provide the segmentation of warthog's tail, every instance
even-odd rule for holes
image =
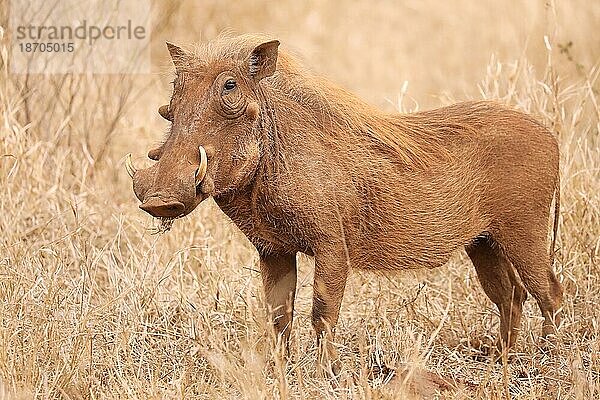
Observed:
[[[560,171],[557,177],[556,187],[555,188],[554,195],[555,199],[554,210],[553,231],[553,235],[551,243],[550,252],[550,265],[552,266],[554,263],[556,237],[557,237],[558,226],[560,211],[560,194],[561,190],[560,179]]]

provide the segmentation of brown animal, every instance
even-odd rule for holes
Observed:
[[[222,37],[191,52],[167,43],[177,73],[170,105],[161,107],[158,112],[172,124],[167,140],[147,155],[158,163],[140,171],[127,163],[141,208],[156,217],[169,220],[187,215],[203,200],[211,195],[223,211],[245,234],[258,251],[266,299],[273,314],[275,329],[286,342],[290,332],[296,283],[296,252],[315,256],[312,322],[321,344],[321,361],[337,359],[330,344],[350,269],[391,270],[442,266],[454,251],[464,246],[476,269],[484,291],[500,310],[500,346],[510,347],[517,337],[523,304],[527,291],[536,299],[544,317],[543,336],[554,332],[563,291],[552,270],[553,239],[549,252],[547,240],[551,203],[555,194],[554,236],[559,209],[559,150],[553,134],[531,117],[493,102],[466,102],[438,109],[410,114],[387,113],[373,108],[351,94],[304,69],[289,53],[278,49],[280,43],[258,35]]]

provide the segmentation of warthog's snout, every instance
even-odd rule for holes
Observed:
[[[185,205],[181,202],[174,200],[169,200],[165,201],[159,197],[150,197],[145,200],[139,207],[150,214],[155,217],[170,218],[175,218],[180,216],[184,213],[185,209]]]
[[[184,216],[193,210],[207,195],[201,191],[200,187],[204,182],[207,172],[208,158],[204,148],[200,145],[198,150],[199,156],[195,162],[179,157],[167,158],[161,158],[158,163],[148,168],[137,170],[131,161],[131,155],[127,156],[125,164],[127,170],[133,181],[134,192],[141,202],[140,208],[155,217],[171,219]]]

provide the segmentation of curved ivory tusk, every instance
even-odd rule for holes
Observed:
[[[125,166],[127,171],[131,178],[133,178],[135,173],[137,172],[137,170],[133,165],[132,161],[132,157],[131,153],[130,153],[126,155]]]
[[[200,165],[197,170],[196,172],[195,181],[195,185],[197,186],[203,181],[207,171],[207,155],[205,150],[203,146],[199,146],[200,158]]]

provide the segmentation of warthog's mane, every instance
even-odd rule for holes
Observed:
[[[278,112],[287,112],[293,116],[294,106],[301,105],[312,117],[316,126],[328,126],[335,129],[322,129],[321,134],[331,133],[337,135],[331,142],[345,140],[338,135],[360,135],[361,139],[368,138],[372,144],[393,154],[408,165],[427,165],[437,160],[446,159],[451,156],[443,144],[443,136],[472,134],[479,120],[490,119],[491,104],[484,102],[472,103],[468,106],[464,103],[452,107],[452,112],[444,112],[444,109],[405,114],[384,112],[370,105],[356,96],[306,68],[292,53],[280,47],[278,57],[276,74],[264,80],[271,91],[271,99]],[[207,43],[199,45],[193,50],[193,57],[180,61],[180,66],[199,73],[213,64],[227,60],[248,61],[253,48],[273,38],[255,33],[238,36],[225,34]]]

